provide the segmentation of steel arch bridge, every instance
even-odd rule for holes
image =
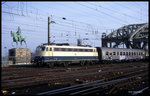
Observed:
[[[103,33],[102,36],[102,47],[118,48],[119,44],[120,45],[126,46],[126,48],[137,49],[143,49],[148,50],[148,45],[149,47],[148,42],[149,35],[148,31],[149,31],[148,27],[148,23],[143,23],[141,24],[132,24],[124,26],[116,30],[115,30],[111,33],[106,36],[106,33]]]

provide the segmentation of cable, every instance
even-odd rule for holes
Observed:
[[[132,12],[141,13],[138,11],[137,10],[133,10],[132,8],[123,5],[125,5],[119,4],[117,3],[117,5],[121,6],[122,7],[129,9],[131,11],[132,10]],[[116,3],[115,3],[116,4]]]
[[[91,25],[91,24],[80,22],[79,21],[69,20],[68,19],[64,21],[68,21],[75,22],[80,24],[83,23],[81,24]],[[41,20],[47,22],[47,20],[45,19]],[[21,15],[18,14],[14,14],[19,16]],[[100,27],[105,27],[103,26],[97,26]],[[17,9],[12,9],[15,10]],[[95,26],[94,24],[93,26]],[[38,8],[38,10],[39,10],[39,9]],[[13,14],[13,13],[12,12],[12,14]],[[33,13],[32,12],[32,14],[33,14]],[[34,19],[35,19],[35,18],[34,17]],[[62,18],[61,17],[61,19],[62,19]]]
[[[126,24],[121,22],[121,23],[120,22],[121,21],[125,22],[124,21],[116,17],[110,15],[104,12],[96,10],[95,8],[92,8],[86,5],[79,3],[77,3],[83,6],[96,11],[104,14],[116,20],[117,21],[119,21],[118,23],[123,24]]]
[[[110,11],[114,11],[115,13],[121,14],[121,15],[125,15],[133,19],[135,19],[135,20],[140,20],[141,21],[141,19],[128,15],[124,13],[121,13],[115,10],[110,9],[102,6],[102,5],[100,5],[98,7],[100,7]],[[95,6],[98,6],[92,3],[89,3],[90,4]],[[88,2],[87,2],[88,3]]]

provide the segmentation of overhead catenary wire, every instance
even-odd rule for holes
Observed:
[[[115,17],[109,14],[102,11],[100,11],[94,8],[92,8],[86,5],[79,3],[78,4],[88,8],[96,11],[99,13],[102,13],[112,18],[114,18],[109,20],[113,20],[113,19],[119,23],[122,24],[126,24],[123,22],[125,21],[117,17]],[[122,22],[121,23],[121,21],[122,21]]]
[[[88,3],[87,1],[87,3],[98,7],[103,8],[107,10],[112,11],[119,14],[127,16],[138,21],[140,21],[142,20],[134,16],[129,15],[123,12],[119,12],[119,11],[108,8],[101,6],[103,5],[97,5],[92,3]],[[98,2],[97,4],[99,4]]]
[[[92,25],[88,23],[82,22],[81,21],[70,20],[68,18],[65,21],[70,21],[74,23],[78,23],[78,24],[85,24],[85,25],[90,25],[90,26],[104,27],[104,26]],[[47,20],[46,19],[37,19],[43,21],[47,22]],[[58,18],[58,16],[54,16],[54,18]],[[20,16],[20,14],[14,14]],[[62,17],[59,17],[59,19],[62,19]],[[13,9],[13,10],[16,10],[16,9]],[[39,14],[36,14],[36,15],[39,15]],[[31,14],[33,14],[33,12]],[[35,14],[35,13],[34,13]]]
[[[135,13],[141,13],[141,12],[134,9],[134,10],[131,8],[127,6],[122,5],[124,4],[115,3],[115,4],[125,8],[130,10],[131,11]],[[144,14],[143,13],[143,15],[144,15]],[[145,13],[145,15],[146,15],[146,14]]]
[[[76,25],[76,29],[86,30],[86,31],[90,29],[84,29],[81,27],[82,28],[78,28]],[[62,24],[57,24],[63,26],[73,27],[74,26],[70,26]],[[34,26],[37,27],[35,26],[39,27],[41,26],[34,25],[30,25],[30,26]],[[25,25],[29,25],[29,24],[23,24]],[[67,23],[70,24],[72,23]],[[97,27],[96,29],[98,29]],[[19,14],[19,16],[20,16],[20,15]],[[26,17],[26,16],[25,15],[25,17]],[[18,24],[19,24],[19,23],[18,22]],[[47,27],[45,27],[45,28],[46,28]],[[41,27],[41,28],[42,28],[42,27]],[[43,28],[44,28],[44,27],[43,27]]]
[[[91,25],[92,24],[84,23],[82,22],[83,25],[86,27],[86,26],[90,26],[90,28],[86,28],[85,29],[83,27],[79,27],[80,25],[77,25],[77,24],[81,24],[81,22],[75,21],[74,20],[69,20],[68,18],[66,20],[64,20],[65,22],[62,22],[60,21],[56,26],[52,26],[55,27],[56,29],[57,25],[59,26],[60,25],[61,26],[71,27],[73,32],[76,30],[78,32],[78,30],[89,31],[89,32],[92,32],[93,31],[93,29],[96,30],[96,29],[92,28],[92,26],[95,26],[95,25]],[[14,15],[14,14],[19,16],[23,16],[23,17],[29,17],[25,15],[16,14],[12,12],[8,12],[8,14],[13,14]],[[40,20],[44,22],[47,22],[47,20],[46,19],[42,19],[42,20],[38,18],[38,19],[37,18],[36,19],[34,18],[35,20]],[[72,22],[73,26],[69,26],[69,24],[71,24]],[[41,16],[39,14],[35,14],[35,15]],[[36,12],[32,12],[31,14],[33,13],[36,13]],[[34,25],[29,25],[34,27]],[[56,16],[54,16],[54,19],[55,17],[57,18]],[[66,23],[66,21],[70,21]],[[60,18],[61,21],[62,17]],[[35,26],[36,26],[36,23],[35,23]],[[41,28],[44,28],[44,27],[41,27]],[[37,10],[39,10],[38,8]],[[22,10],[20,10],[21,12]],[[67,29],[66,32],[67,32]],[[68,23],[68,25],[67,24]],[[78,23],[76,24],[76,23]],[[91,29],[89,30],[89,29]],[[100,30],[98,29],[98,30]],[[65,24],[64,23],[65,23]],[[85,25],[84,24],[85,24]],[[28,25],[27,25],[28,26]],[[38,26],[37,26],[38,27]],[[40,26],[39,27],[40,27]],[[45,28],[46,28],[46,27]]]

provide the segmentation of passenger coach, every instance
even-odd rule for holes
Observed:
[[[99,48],[100,47],[97,48],[98,52],[100,61],[106,62],[115,61],[130,61],[137,60],[135,61],[145,59],[145,50],[141,49],[134,49],[120,48],[103,48],[105,47]]]

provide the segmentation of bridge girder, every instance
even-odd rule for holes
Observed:
[[[138,49],[136,48],[141,49],[146,49],[146,46],[148,46],[148,39],[149,35],[148,31],[149,31],[148,27],[148,23],[143,23],[141,24],[132,24],[124,26],[114,31],[108,35],[107,34],[107,37],[105,33],[102,34],[102,47],[108,47],[107,43],[108,45],[109,43],[111,48],[112,46],[113,48],[117,47],[122,44],[125,44],[126,46],[126,48],[129,48],[136,49],[134,48]],[[112,44],[112,43],[116,43],[115,44],[113,47]]]

